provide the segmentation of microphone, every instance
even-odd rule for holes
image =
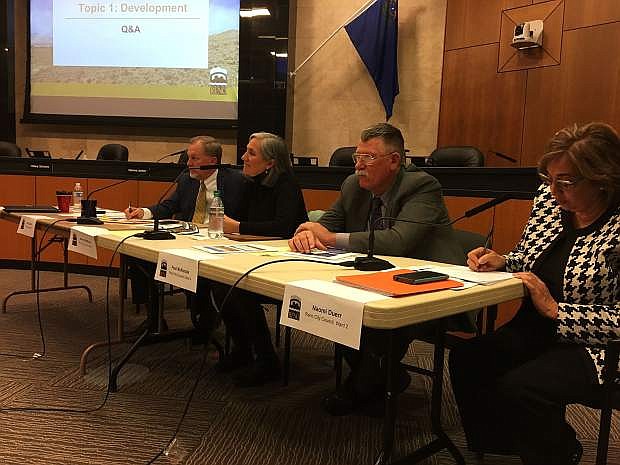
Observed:
[[[92,195],[103,190],[105,190],[132,180],[133,179],[124,179],[102,187],[101,187],[90,192],[85,199],[81,201],[81,211],[80,216],[74,219],[68,219],[67,222],[77,222],[77,224],[92,225],[99,225],[104,223],[96,217],[97,200],[91,200]],[[164,165],[160,167],[155,167],[152,169],[140,174],[140,177],[142,177],[162,169],[168,166]],[[176,182],[181,174],[187,170],[185,169],[177,176],[173,182]]]
[[[159,216],[155,213],[153,220],[153,230],[146,230],[142,233],[135,236],[140,237],[146,240],[170,240],[175,239],[174,235],[168,231],[162,230],[159,229]],[[189,167],[180,172],[160,197],[157,203],[158,206],[162,201],[165,196],[178,181],[181,176],[185,173],[189,171]]]
[[[182,150],[177,151],[163,156],[155,161],[156,163],[161,161],[167,158],[182,154],[186,152],[186,149],[182,149]]]
[[[80,150],[80,152],[76,155],[74,159],[77,160],[79,160],[82,155],[84,152],[84,150]]]
[[[510,194],[503,194],[498,197],[482,204],[478,206],[466,211],[463,215],[450,222],[451,225],[455,223],[464,218],[467,218],[478,214],[482,212],[506,201],[512,198],[511,197]]]
[[[440,227],[450,226],[452,223],[441,224],[403,219],[386,216],[382,216],[375,219],[370,226],[368,242],[368,252],[366,257],[356,257],[353,263],[354,269],[362,271],[379,271],[394,268],[393,264],[386,260],[377,258],[373,256],[374,252],[374,242],[376,226],[381,221],[387,220],[397,222],[403,222],[407,223]]]
[[[438,227],[444,227],[451,226],[463,218],[474,216],[511,198],[509,194],[503,194],[503,195],[482,204],[467,211],[460,217],[446,224],[441,224],[417,221],[413,220],[401,219],[394,217],[382,216],[373,221],[370,227],[368,243],[368,252],[366,257],[357,257],[354,262],[354,268],[361,271],[379,271],[394,268],[394,265],[385,260],[374,257],[374,245],[375,231],[377,224],[381,221],[385,220]]]

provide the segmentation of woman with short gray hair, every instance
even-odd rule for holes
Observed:
[[[243,211],[238,219],[224,218],[224,232],[264,236],[291,237],[299,225],[308,220],[302,192],[294,176],[286,143],[279,136],[265,132],[259,132],[251,135],[243,158],[243,172],[249,181],[245,196]],[[218,363],[216,369],[221,372],[228,372],[245,367],[250,368],[238,374],[235,380],[239,387],[260,385],[278,378],[280,372],[279,361],[272,344],[270,333],[261,304],[265,299],[244,290],[236,290],[222,311],[222,316],[233,342],[233,350]]]

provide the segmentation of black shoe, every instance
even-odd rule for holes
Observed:
[[[576,441],[576,445],[574,450],[569,457],[569,464],[571,465],[575,465],[579,464],[583,454],[583,448],[581,444],[577,439]]]
[[[137,337],[143,334],[147,329],[154,333],[158,333],[158,327],[157,323],[149,319],[146,319],[135,328],[131,330],[124,332],[124,336],[129,337]],[[166,320],[162,318],[162,332],[167,332],[168,328]]]
[[[343,384],[340,389],[325,397],[322,402],[323,409],[332,416],[341,416],[348,415],[357,411],[374,416],[381,416],[383,413],[385,394],[385,386],[378,386],[367,392],[362,393],[359,388],[356,388],[351,376]],[[395,384],[395,392],[400,393],[404,391],[409,385],[411,381],[410,375],[404,370],[398,372],[398,375]]]
[[[341,416],[348,415],[354,412],[359,406],[358,400],[354,393],[346,391],[345,389],[340,389],[325,397],[322,401],[322,409],[332,416]]]
[[[261,386],[267,383],[278,380],[280,377],[280,365],[278,359],[274,357],[274,359],[267,361],[256,360],[254,364],[249,369],[238,374],[234,380],[236,386],[241,387],[252,387]]]
[[[241,368],[251,365],[253,359],[252,355],[250,351],[234,350],[232,352],[224,356],[218,361],[214,367],[215,371],[219,373],[229,373]]]

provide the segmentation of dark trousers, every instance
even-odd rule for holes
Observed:
[[[271,335],[263,308],[261,304],[265,298],[241,289],[234,289],[222,307],[222,302],[230,290],[230,286],[218,283],[213,283],[212,288],[228,333],[232,340],[234,346],[234,350],[250,354],[253,350],[258,362],[272,363],[277,357],[271,339]]]
[[[594,364],[584,347],[574,344],[557,342],[554,323],[534,313],[521,311],[515,319],[494,333],[467,341],[451,351],[449,361],[451,381],[469,448],[476,451],[520,456],[525,465],[566,465],[577,444],[575,431],[565,420],[566,404],[589,398],[598,383]]]
[[[346,388],[353,389],[355,394],[362,397],[367,397],[375,394],[384,392],[386,376],[388,344],[388,331],[362,327],[359,351],[345,346],[340,346],[343,356],[351,369]],[[392,335],[393,353],[393,361],[397,363],[404,357],[412,341],[417,338],[433,335],[436,328],[435,323],[429,322],[396,329]]]
[[[133,304],[146,304],[147,310],[147,317],[153,325],[157,324],[159,317],[159,282],[154,280],[156,264],[132,257],[127,257],[128,271],[131,287]],[[208,335],[219,325],[219,317],[211,301],[211,281],[203,278],[198,278],[197,289],[195,293],[187,292],[188,300],[192,321],[195,327],[200,330],[202,334]]]

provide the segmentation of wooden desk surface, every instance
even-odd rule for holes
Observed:
[[[374,328],[391,329],[448,316],[481,307],[523,297],[524,289],[521,280],[514,278],[488,286],[478,286],[458,291],[447,290],[396,298],[387,298],[366,304],[364,309],[363,325]],[[333,281],[337,275],[361,273],[350,268],[311,262],[285,262],[266,266],[253,272],[241,281],[238,287],[275,299],[282,299],[286,284],[295,280],[315,279]],[[268,262],[288,258],[274,253],[264,254],[250,253],[224,255],[220,258],[199,262],[199,275],[210,279],[232,285],[244,272],[257,265]],[[159,251],[174,248],[189,248],[195,245],[225,242],[213,240],[197,241],[186,236],[178,236],[176,240],[162,241],[149,241],[139,238],[129,238],[120,248],[121,253],[152,262],[157,261]],[[122,239],[138,232],[135,230],[114,231],[97,237],[97,246],[113,251]],[[395,266],[404,267],[428,264],[429,262],[401,257],[387,257]],[[76,223],[60,222],[53,226],[53,230],[68,230]],[[284,240],[261,242],[268,246],[284,247],[288,243]],[[16,214],[8,215],[2,211],[0,218],[15,221]],[[50,220],[42,220],[37,223],[43,229]]]

